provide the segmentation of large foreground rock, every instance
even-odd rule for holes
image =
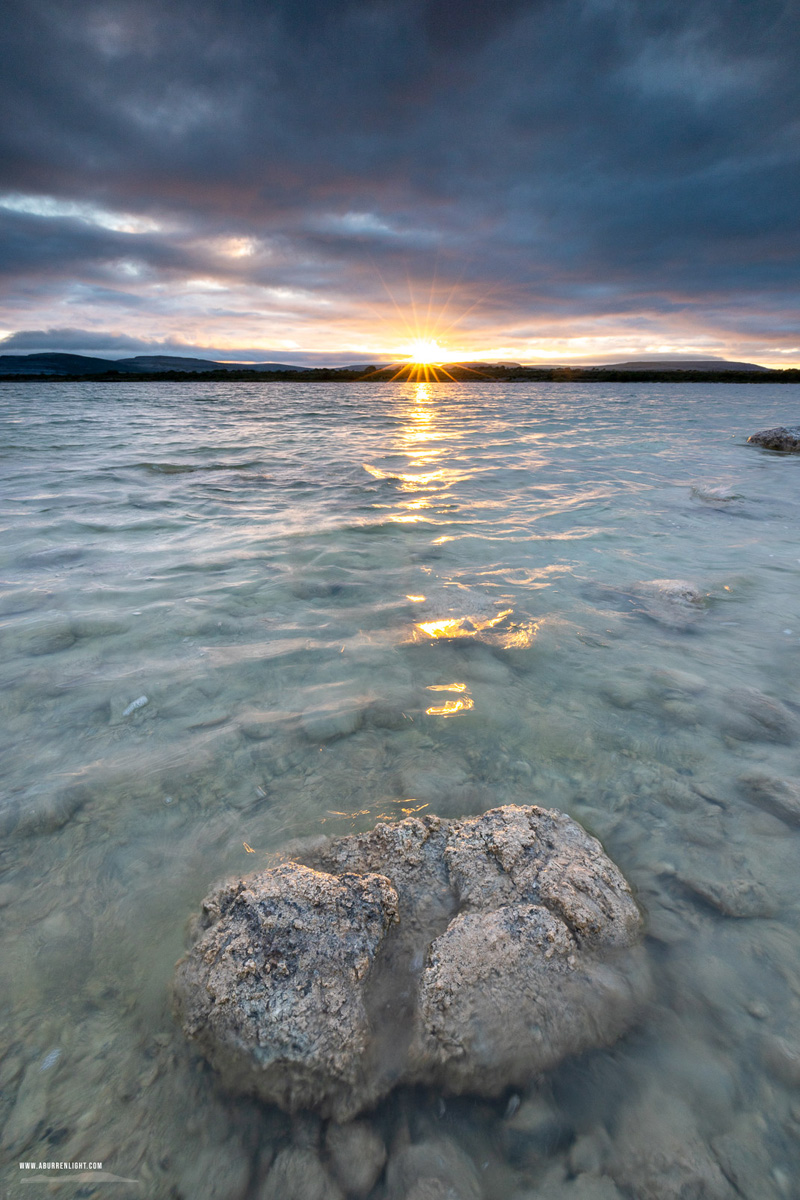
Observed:
[[[175,1007],[185,1029],[233,1090],[257,1095],[290,1111],[311,1108],[342,1122],[373,1105],[397,1083],[426,1083],[448,1091],[495,1095],[573,1054],[613,1043],[631,1022],[648,985],[640,947],[642,919],[625,880],[594,838],[564,814],[535,807],[506,806],[472,819],[451,822],[431,816],[378,825],[371,833],[332,840],[301,857],[220,887],[205,900],[192,948],[176,967]]]
[[[777,427],[759,431],[748,437],[747,441],[771,450],[787,453],[800,453],[800,425],[785,427]]]

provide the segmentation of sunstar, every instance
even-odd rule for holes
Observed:
[[[440,364],[446,357],[446,353],[435,339],[416,339],[411,345],[411,361],[420,365]]]

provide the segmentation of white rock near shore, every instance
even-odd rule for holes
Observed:
[[[192,947],[175,970],[175,1005],[185,1031],[218,1070],[226,1087],[274,1102],[290,1112],[312,1109],[343,1123],[372,1106],[399,1083],[430,1084],[446,1092],[496,1095],[573,1054],[613,1043],[631,1023],[649,986],[640,946],[642,918],[626,882],[595,840],[566,815],[534,806],[506,806],[472,819],[449,821],[430,816],[377,826],[371,833],[329,841],[302,857],[219,887],[205,900]]]

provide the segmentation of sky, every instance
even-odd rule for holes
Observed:
[[[436,340],[443,358],[580,363],[669,356],[723,357],[780,366],[800,365],[800,4],[782,0],[171,0],[4,0],[0,15],[5,60],[0,80],[0,353],[61,350],[110,356],[162,353],[240,360],[330,364],[398,359],[410,354],[415,339]]]

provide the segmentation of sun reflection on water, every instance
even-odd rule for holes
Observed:
[[[447,717],[453,716],[460,712],[474,708],[474,703],[471,697],[465,696],[455,700],[448,700],[443,705],[437,706],[432,706],[426,709],[426,714]]]
[[[449,401],[449,393],[428,382],[416,382],[412,393],[404,392],[398,412],[397,457],[404,456],[405,462],[397,470],[364,462],[364,470],[375,479],[388,481],[396,488],[394,510],[385,519],[396,524],[437,526],[437,536],[431,539],[430,546],[442,546],[458,537],[457,531],[439,533],[439,527],[457,525],[459,507],[457,486],[474,476],[475,471],[463,469],[459,445],[463,434],[462,427],[444,407]],[[437,598],[414,592],[407,593],[406,600],[430,605],[430,616],[413,624],[413,639],[475,639],[506,648],[530,646],[537,632],[536,623],[513,620],[514,610],[507,604],[508,596],[491,600],[452,580],[443,580],[446,592]],[[463,695],[458,701],[451,700],[428,711],[437,715],[449,715],[472,707],[472,700]]]
[[[532,644],[538,632],[539,626],[535,621],[512,621],[513,609],[508,608],[493,617],[481,618],[468,615],[462,616],[449,616],[427,621],[415,622],[415,630],[431,639],[474,638],[509,649],[526,647]]]
[[[426,710],[426,715],[433,715],[445,717],[450,717],[460,712],[467,711],[474,707],[474,702],[469,694],[467,684],[463,682],[455,682],[451,684],[428,685],[427,690],[431,691],[459,693],[458,698],[447,700],[443,704],[430,706]]]
[[[413,797],[408,799],[400,799],[392,801],[395,804],[401,806],[400,810],[404,816],[410,816],[429,807],[429,802],[424,802],[420,803]],[[396,819],[396,814],[385,814],[386,818],[392,820]]]
[[[452,430],[445,425],[437,426],[437,406],[433,387],[426,383],[417,383],[410,398],[406,394],[399,416],[398,450],[407,460],[401,469],[392,469],[366,462],[362,464],[365,471],[376,480],[386,481],[396,486],[397,510],[388,517],[391,522],[408,524],[423,521],[440,525],[452,524],[452,489],[471,475],[462,469],[443,466],[439,460],[450,450],[446,443],[452,440]]]
[[[493,617],[482,620],[468,616],[442,619],[428,622],[419,622],[416,627],[432,638],[474,637],[478,633],[484,630],[492,629],[502,622],[504,618],[512,614],[513,609],[506,609]]]
[[[435,548],[457,539],[459,531],[439,532],[439,528],[458,525],[460,484],[470,479],[476,471],[463,469],[460,442],[464,435],[461,424],[444,407],[450,396],[429,382],[417,382],[410,394],[405,389],[397,414],[399,426],[393,459],[406,459],[394,467],[363,462],[364,470],[374,479],[387,482],[394,490],[394,503],[382,501],[376,507],[393,509],[383,519],[394,524],[438,527],[429,544]],[[442,579],[444,589],[438,597],[410,591],[405,599],[430,606],[423,620],[413,622],[413,640],[474,639],[505,648],[521,648],[532,644],[539,627],[534,622],[515,620],[508,594],[499,596],[493,587],[493,595],[479,594],[456,580]],[[436,715],[449,715],[473,707],[468,696],[428,710]],[[431,568],[421,567],[430,574]]]

